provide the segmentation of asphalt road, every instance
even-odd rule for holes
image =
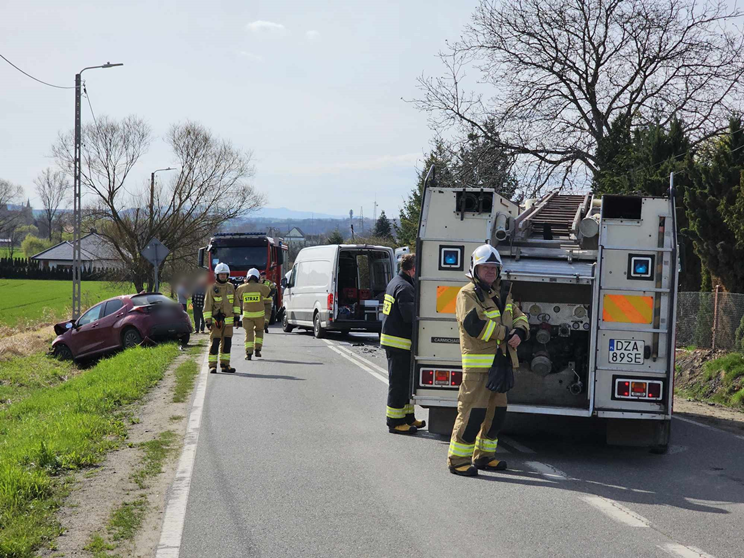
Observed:
[[[382,353],[367,346],[354,346],[348,338],[314,339],[308,332],[285,334],[273,327],[262,358],[248,363],[242,359],[242,329],[234,339],[236,375],[209,375],[180,551],[181,557],[318,556],[422,557],[433,556],[566,557],[712,556],[716,558],[744,556],[744,438],[675,419],[669,454],[659,456],[642,449],[608,447],[579,423],[551,418],[549,426],[523,422],[510,437],[502,437],[499,449],[511,469],[505,473],[486,473],[474,479],[451,476],[446,467],[448,440],[425,432],[414,438],[388,434],[384,421],[386,388],[381,371],[385,365]],[[426,418],[426,410],[418,409],[419,418]]]

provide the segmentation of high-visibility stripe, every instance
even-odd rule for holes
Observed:
[[[263,311],[248,312],[244,312],[243,315],[243,319],[250,319],[263,317],[265,315],[265,311],[261,310]]]
[[[495,309],[496,310],[489,310],[484,312],[487,317],[491,319],[496,319],[501,317],[501,314],[499,310]]]
[[[411,340],[390,335],[385,334],[381,334],[380,345],[387,346],[404,350],[410,350],[412,344]]]
[[[607,322],[647,324],[651,324],[653,319],[653,312],[654,296],[637,296],[627,295],[605,294],[603,301],[603,320]]]
[[[529,325],[529,323],[526,317],[527,316],[522,315],[514,319],[513,325],[514,324],[515,326],[518,322],[523,321],[525,322],[525,324]]]
[[[476,448],[485,452],[495,452],[497,449],[498,439],[492,439],[477,437],[475,444]]]
[[[475,444],[461,444],[451,440],[449,447],[449,455],[453,455],[459,457],[471,457],[473,454],[475,448]]]
[[[436,313],[452,314],[456,314],[456,299],[462,287],[450,286],[440,286],[437,286]]]
[[[206,311],[204,312],[203,313],[203,317],[206,321],[206,319],[211,319],[212,317],[212,312],[210,311]]]
[[[490,368],[493,363],[495,358],[495,354],[462,354],[462,363],[463,367],[474,368]]]
[[[225,318],[225,324],[228,325],[233,325],[234,323],[234,317],[227,317],[229,318]]]
[[[510,302],[510,304],[506,304],[505,308],[505,312],[512,312],[513,310],[513,306]]]
[[[256,345],[262,345],[263,338],[261,337],[256,336],[255,341]]]
[[[415,406],[411,404],[407,404],[404,408],[405,412],[406,415],[410,414],[414,414],[415,410],[414,407]]]
[[[492,320],[489,320],[485,330],[481,338],[482,338],[483,341],[489,341],[496,327],[496,322]]]
[[[230,303],[232,303],[234,299],[234,296],[232,295],[227,295],[227,298]]]
[[[238,306],[233,306],[233,310],[234,314],[240,314],[240,307]]]
[[[211,353],[208,357],[208,362],[216,362],[218,358],[218,356],[216,355],[211,355]]]
[[[247,342],[246,340],[245,344],[245,348],[250,348],[254,347],[254,342]]]
[[[222,297],[215,296],[213,301],[220,302],[222,301]]]
[[[406,412],[405,414],[405,409],[401,408],[394,408],[387,406],[386,409],[386,417],[393,419],[401,419],[405,418]]]

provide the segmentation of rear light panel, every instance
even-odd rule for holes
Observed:
[[[624,378],[615,378],[613,399],[651,401],[661,401],[664,395],[664,382],[659,380]]]
[[[459,387],[462,382],[462,370],[455,370],[435,368],[421,368],[419,374],[420,386],[424,387],[443,388]]]

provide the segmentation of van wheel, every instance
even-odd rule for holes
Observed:
[[[313,320],[314,325],[313,330],[314,337],[318,339],[326,338],[326,330],[321,327],[321,321],[320,314],[316,313],[314,317],[314,322]]]
[[[291,333],[294,329],[293,325],[289,324],[288,320],[288,316],[286,312],[285,311],[282,321],[282,327],[283,331],[287,333]]]
[[[124,349],[126,349],[138,346],[142,343],[142,338],[138,331],[131,327],[125,330],[122,335],[122,344]]]

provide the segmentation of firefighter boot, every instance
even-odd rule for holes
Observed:
[[[490,471],[503,471],[507,469],[507,462],[498,460],[494,457],[483,457],[475,460],[473,464],[475,468],[479,470]]]
[[[229,364],[222,363],[221,365],[221,369],[222,373],[235,373],[236,369],[231,367]]]
[[[261,351],[260,349],[256,349],[255,353],[256,357],[261,358],[262,356]]]
[[[402,424],[395,426],[389,426],[389,431],[390,433],[406,435],[412,435],[417,433],[417,428],[414,426],[406,424]]]
[[[252,354],[246,354],[245,359],[246,360],[251,361],[252,359]]]
[[[450,466],[449,469],[451,473],[459,476],[474,477],[478,475],[478,469],[471,464],[466,464],[459,466]]]
[[[411,423],[411,427],[412,425],[418,429],[422,429],[426,427],[426,421],[420,420],[415,420]]]

